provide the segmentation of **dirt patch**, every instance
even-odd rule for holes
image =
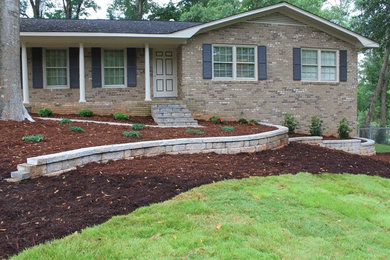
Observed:
[[[104,145],[154,140],[181,138],[188,138],[220,136],[231,136],[252,134],[264,132],[276,129],[277,128],[259,125],[254,126],[242,125],[232,122],[228,124],[235,127],[234,131],[228,132],[221,130],[221,126],[204,121],[199,123],[205,128],[198,128],[205,133],[201,135],[192,133],[188,133],[186,128],[159,128],[149,127],[138,131],[142,134],[139,138],[125,137],[121,134],[125,131],[135,131],[127,126],[115,126],[91,123],[73,123],[72,125],[81,127],[87,132],[83,133],[77,133],[70,131],[69,124],[62,125],[57,121],[37,120],[37,123],[24,122],[0,121],[0,156],[0,180],[6,178],[10,178],[10,172],[16,170],[17,164],[24,163],[28,157],[43,155],[80,148]],[[45,138],[43,142],[37,143],[21,140],[23,136],[37,135],[42,134]]]
[[[126,120],[115,120],[113,114],[109,115],[94,115],[91,117],[80,117],[79,115],[75,114],[54,114],[49,118],[59,118],[78,119],[82,120],[99,121],[107,122],[126,123],[132,124],[136,123],[140,123],[148,125],[157,125],[151,116],[131,116],[130,119]],[[36,113],[34,113],[30,115],[34,116],[32,117],[41,117]]]
[[[390,163],[390,153],[377,153],[377,154],[371,157],[371,158],[382,161],[389,163]]]
[[[182,155],[178,156],[168,155],[130,160],[121,160],[105,164],[93,163],[86,166],[57,177],[44,177],[15,184],[0,181],[0,258],[16,254],[24,249],[55,238],[59,238],[93,225],[103,223],[113,216],[123,214],[127,214],[140,207],[169,199],[194,187],[220,180],[253,176],[266,176],[302,172],[321,173],[326,172],[377,175],[384,177],[390,177],[389,168],[390,164],[365,157],[305,144],[292,143],[281,149],[250,154],[222,155],[212,154],[204,154]]]

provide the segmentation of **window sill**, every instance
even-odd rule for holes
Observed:
[[[124,85],[105,85],[101,88],[110,89],[124,88],[128,88]]]
[[[216,82],[221,83],[219,82],[225,83],[223,82],[230,83],[242,83],[249,82],[251,83],[259,81],[256,79],[228,79],[224,78],[226,79],[220,79],[214,78],[213,77],[212,82]]]
[[[44,89],[49,90],[59,90],[66,89],[70,89],[70,87],[68,86],[44,86]]]
[[[340,82],[338,81],[302,81],[304,80],[301,81],[302,85],[335,85],[335,86],[339,85]]]

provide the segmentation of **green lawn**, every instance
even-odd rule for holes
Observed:
[[[390,153],[390,145],[380,144],[375,144],[375,148],[378,154],[379,153]]]
[[[17,259],[125,259],[133,258],[148,259],[164,258],[171,259],[185,258],[192,259],[227,259],[236,258],[241,259],[282,258],[293,259],[334,258],[361,259],[387,259],[390,253],[390,180],[366,175],[332,174],[314,175],[302,173],[297,175],[287,175],[263,178],[254,177],[249,179],[224,181],[196,188],[169,201],[142,208],[126,216],[115,217],[106,223],[49,243],[24,251]]]

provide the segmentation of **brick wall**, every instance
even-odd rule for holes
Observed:
[[[357,112],[357,54],[354,46],[308,26],[302,26],[250,23],[243,22],[196,36],[189,40],[187,44],[181,47],[181,62],[182,66],[181,77],[181,92],[185,101],[198,118],[208,118],[212,115],[218,115],[230,119],[237,119],[242,117],[258,119],[277,124],[282,124],[284,112],[294,114],[300,122],[299,132],[308,132],[308,127],[312,116],[318,116],[322,118],[326,127],[325,134],[337,134],[337,123],[344,117],[351,121],[356,130]],[[234,44],[263,45],[267,46],[267,58],[268,80],[255,82],[203,80],[202,75],[202,43],[219,44]],[[313,83],[293,81],[293,56],[292,52],[294,47],[325,48],[344,50],[348,50],[348,81],[337,83]]]

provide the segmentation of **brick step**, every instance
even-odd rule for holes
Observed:
[[[152,116],[158,125],[171,126],[198,126],[196,120],[194,120],[192,114],[185,104],[181,103],[155,103],[151,105],[151,110]]]
[[[157,118],[162,118],[179,117],[187,117],[192,118],[192,114],[190,112],[186,113],[180,112],[175,112],[171,113],[154,113],[154,116]]]
[[[158,119],[158,122],[164,123],[169,122],[192,122],[190,123],[196,122],[198,122],[193,119],[194,118],[189,118],[180,117],[176,118],[170,118]]]

